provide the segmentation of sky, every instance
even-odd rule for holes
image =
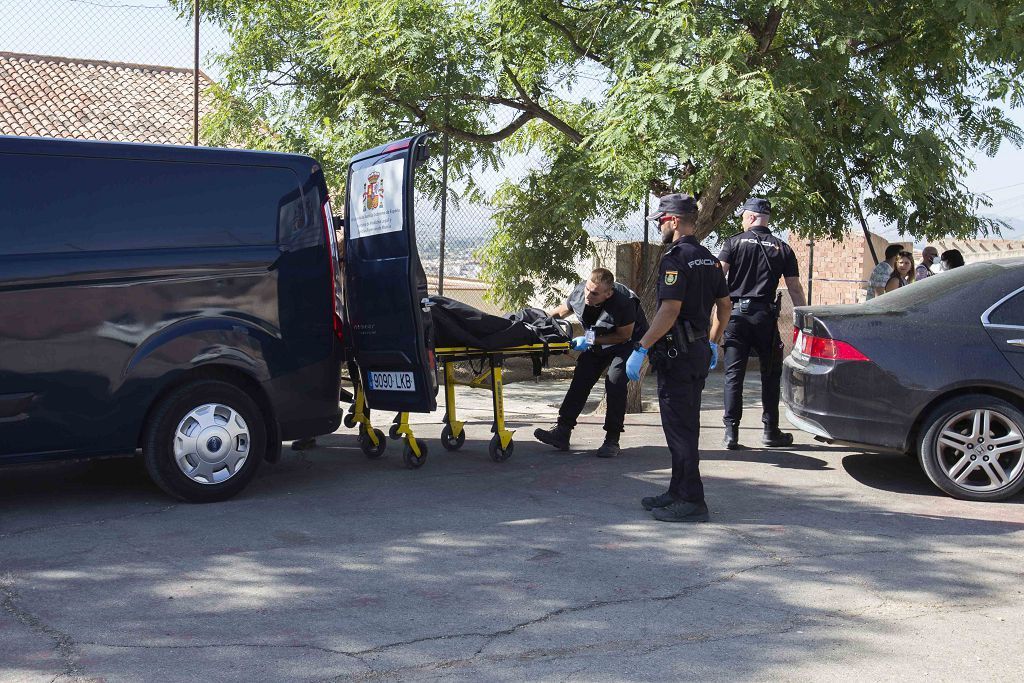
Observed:
[[[165,0],[0,0],[0,51],[75,57],[167,66],[191,67],[193,30],[191,23],[178,17]],[[966,177],[966,185],[971,191],[988,194],[994,205],[986,213],[1006,220],[1016,226],[1005,237],[1024,238],[1024,152],[1005,143],[995,157],[990,158],[979,152],[973,158],[977,168]],[[204,23],[201,28],[201,68],[215,80],[220,72],[211,57],[228,46],[228,37],[216,26]],[[1024,110],[1015,110],[1008,112],[1017,124],[1024,127]],[[885,228],[880,228],[882,234],[894,238]]]

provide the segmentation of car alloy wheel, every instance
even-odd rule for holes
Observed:
[[[947,478],[956,486],[971,494],[992,493],[1008,487],[1019,479],[1024,468],[1024,437],[1022,426],[999,410],[987,408],[978,408],[957,413],[947,418],[938,430],[934,447],[936,463]]]
[[[173,435],[173,446],[174,459],[182,473],[194,482],[207,485],[223,483],[240,471],[249,455],[251,438],[248,426],[239,412],[229,406],[217,403],[208,403],[190,410],[179,423]]]

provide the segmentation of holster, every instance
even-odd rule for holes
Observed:
[[[781,291],[777,293],[775,300],[771,306],[770,310],[772,315],[777,322],[780,318],[782,306],[782,293]]]
[[[650,363],[656,369],[664,369],[668,367],[678,358],[687,354],[688,350],[688,339],[695,337],[692,328],[686,321],[682,324],[677,320],[672,328],[652,346],[649,356]]]

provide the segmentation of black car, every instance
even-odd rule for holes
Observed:
[[[857,305],[796,308],[793,351],[785,361],[783,396],[791,424],[829,443],[837,442],[870,449],[916,454],[931,481],[954,497],[972,500],[1000,500],[1024,489],[1024,260],[1009,260],[976,264],[946,272]]]
[[[342,359],[342,280],[327,188],[320,165],[310,157],[247,151],[7,137],[0,137],[0,332],[0,464],[140,452],[149,473],[163,490],[188,501],[220,501],[240,491],[252,478],[261,462],[279,457],[281,441],[331,433],[340,424],[339,385]]]

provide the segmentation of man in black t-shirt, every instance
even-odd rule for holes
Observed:
[[[768,227],[772,210],[770,202],[762,198],[750,198],[741,206],[744,231],[726,240],[719,257],[727,277],[730,296],[733,303],[732,315],[725,333],[725,409],[724,414],[725,434],[723,445],[731,451],[744,448],[739,442],[739,426],[742,413],[742,392],[747,363],[751,352],[758,354],[760,364],[764,433],[762,443],[771,447],[790,446],[793,441],[793,435],[779,431],[779,409],[783,346],[778,328],[778,306],[776,294],[780,279],[784,279],[794,306],[804,306],[806,302],[800,281],[797,261],[793,251],[787,243],[774,235]]]
[[[607,408],[604,427],[606,434],[604,442],[595,455],[599,457],[613,457],[619,453],[619,435],[623,430],[627,397],[627,379],[625,375],[625,362],[632,350],[632,344],[646,332],[647,324],[639,299],[630,289],[615,281],[611,271],[600,267],[594,270],[588,280],[579,284],[562,305],[548,312],[552,317],[563,318],[576,314],[585,334],[572,340],[571,347],[580,352],[570,387],[560,408],[558,422],[551,430],[537,429],[534,434],[538,440],[561,450],[568,450],[571,433],[595,383],[606,369]]]

